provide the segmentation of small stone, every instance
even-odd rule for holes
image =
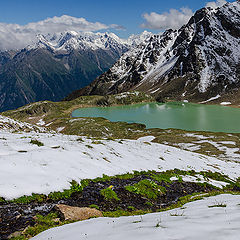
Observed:
[[[27,226],[22,232],[22,234],[25,234],[29,228],[31,226]]]
[[[94,208],[89,208],[85,207],[79,208],[81,207],[74,207],[66,205],[60,204],[59,204],[55,206],[55,207],[60,214],[63,219],[69,221],[77,221],[86,220],[93,217],[103,217],[102,212]]]
[[[18,237],[22,235],[22,232],[20,231],[16,231],[18,232],[15,232],[8,236],[8,239],[14,238]]]
[[[17,219],[21,218],[22,215],[20,214],[16,216],[16,220],[19,220]]]

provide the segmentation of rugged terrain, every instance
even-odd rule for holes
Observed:
[[[40,118],[36,125],[22,122],[1,116],[0,121],[0,145],[1,150],[0,161],[1,165],[0,206],[0,233],[1,239],[5,239],[9,236],[16,240],[25,240],[47,229],[65,224],[70,222],[64,220],[54,207],[59,203],[71,206],[96,208],[101,210],[105,217],[140,214],[171,209],[181,206],[190,201],[201,199],[203,195],[208,196],[225,193],[238,194],[239,188],[239,152],[239,134],[195,133],[180,131],[145,130],[144,126],[136,124],[114,123],[108,123],[102,119],[98,121],[93,119],[71,119],[70,124],[65,123],[66,130],[62,126],[56,131],[65,131],[65,133],[79,135],[65,135],[54,131],[50,127],[54,122],[52,112],[44,111],[51,119],[50,125]],[[38,103],[25,107],[25,114],[40,112],[45,104]],[[100,138],[92,129],[96,129],[100,132],[102,127],[108,128]],[[85,129],[76,132],[82,125],[88,125]],[[26,118],[23,113],[15,111],[15,114]],[[48,104],[52,110],[55,103]],[[174,142],[178,148],[169,146]],[[34,115],[28,119],[33,121]],[[119,139],[120,135],[127,139]],[[157,137],[148,136],[153,134]]]
[[[131,90],[139,90],[144,91],[153,95],[160,101],[171,99],[178,100],[188,100],[194,102],[206,101],[211,100],[232,102],[234,104],[239,104],[240,64],[240,34],[240,2],[228,3],[218,9],[204,8],[196,12],[194,16],[190,19],[188,23],[178,30],[168,30],[161,35],[154,35],[126,53],[105,73],[97,78],[92,84],[81,90],[70,95],[67,99],[73,99],[81,95],[91,95],[98,94],[102,95],[119,93]]]
[[[239,134],[196,132],[190,132],[173,129],[146,129],[144,125],[119,122],[113,122],[100,118],[71,118],[72,110],[81,107],[119,105],[155,101],[151,96],[138,92],[127,93],[107,96],[85,96],[71,101],[53,102],[46,101],[29,104],[16,110],[5,112],[0,117],[0,160],[1,166],[0,183],[0,233],[1,239],[11,238],[15,240],[25,240],[47,229],[63,225],[70,222],[64,220],[55,208],[56,204],[65,204],[71,206],[96,208],[102,211],[104,217],[115,217],[149,213],[174,209],[188,202],[201,199],[205,196],[217,195],[226,193],[239,194],[239,153],[240,139]],[[230,201],[207,205],[214,208],[219,207],[224,208],[228,206]],[[156,222],[157,226],[161,224]]]

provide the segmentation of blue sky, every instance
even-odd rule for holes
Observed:
[[[206,0],[162,0],[123,0],[119,1],[109,0],[45,0],[7,0],[1,2],[1,7],[0,22],[9,23],[16,23],[22,25],[26,24],[30,22],[35,22],[56,16],[68,15],[79,18],[82,17],[91,22],[95,22],[97,21],[107,25],[114,24],[120,25],[126,27],[125,31],[121,30],[121,31],[113,29],[112,31],[122,37],[126,37],[130,34],[134,33],[134,34],[142,32],[144,29],[139,26],[145,21],[142,14],[154,12],[160,14],[169,11],[169,9],[176,9],[178,10],[183,7],[186,7],[192,10],[193,12],[205,6],[207,2]],[[150,31],[159,31],[153,29]]]

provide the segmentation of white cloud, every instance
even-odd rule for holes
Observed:
[[[177,29],[181,27],[189,21],[189,20],[193,15],[194,14],[192,10],[186,7],[184,7],[179,10],[175,9],[170,9],[169,12],[165,12],[161,14],[155,12],[147,13],[143,14],[143,18],[145,19],[145,23],[141,24],[141,27],[150,29],[163,30],[171,28],[173,29]],[[210,7],[214,8],[214,9],[222,6],[228,2],[225,0],[216,0],[218,1],[207,2],[205,7]]]
[[[140,26],[143,28],[161,30],[170,29],[168,28],[176,29],[180,28],[182,25],[186,24],[193,15],[193,11],[191,9],[187,8],[181,8],[180,10],[172,9],[168,10],[170,11],[165,13],[159,14],[155,12],[151,12],[150,14],[146,13],[142,17],[147,21]]]
[[[214,9],[215,9],[222,6],[228,2],[224,0],[217,0],[216,2],[212,1],[214,2],[208,2],[206,5],[206,7],[210,7]]]
[[[115,24],[108,25],[98,22],[93,23],[88,21],[84,18],[78,18],[65,15],[59,17],[55,17],[46,19],[42,21],[30,23],[26,25],[0,23],[0,50],[19,49],[25,47],[35,41],[36,41],[36,34],[46,34],[50,33],[50,34],[62,32],[67,31],[95,31],[113,28],[120,30],[124,29],[123,27]]]

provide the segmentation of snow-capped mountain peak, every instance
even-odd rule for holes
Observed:
[[[30,49],[45,48],[54,51],[69,51],[74,49],[83,50],[96,50],[100,49],[104,50],[113,49],[117,50],[121,54],[130,48],[134,48],[141,43],[150,38],[153,34],[149,32],[145,31],[143,33],[136,35],[132,35],[127,39],[122,39],[115,34],[110,32],[101,33],[99,32],[95,33],[91,32],[85,32],[68,31],[60,33],[48,34],[44,35],[40,34],[36,36],[37,39],[35,44],[31,45],[26,48]]]
[[[111,48],[116,48],[119,52],[123,48],[128,48],[130,47],[129,43],[125,40],[121,39],[113,33],[99,33],[85,32],[65,31],[67,32],[51,34],[43,35],[37,35],[37,42],[33,46],[29,46],[28,49],[42,48],[46,48],[50,49],[54,51],[67,51],[75,49],[82,50],[95,50],[100,49],[105,50]]]
[[[110,94],[133,90],[139,90],[154,94],[160,99],[168,98],[179,99],[187,99],[191,101],[203,101],[218,95],[222,96],[240,88],[240,4],[238,0],[237,2],[227,3],[221,7],[215,9],[211,8],[205,8],[198,10],[188,23],[178,30],[168,30],[161,34],[151,34],[143,41],[122,56],[116,64],[107,72],[94,81],[93,84],[80,91],[84,94]],[[142,36],[149,35],[145,31]]]
[[[134,35],[136,34],[131,35],[127,40],[127,41],[131,46],[136,47],[140,44],[147,40],[152,36],[154,35],[154,34],[145,30],[145,31],[140,34]]]

